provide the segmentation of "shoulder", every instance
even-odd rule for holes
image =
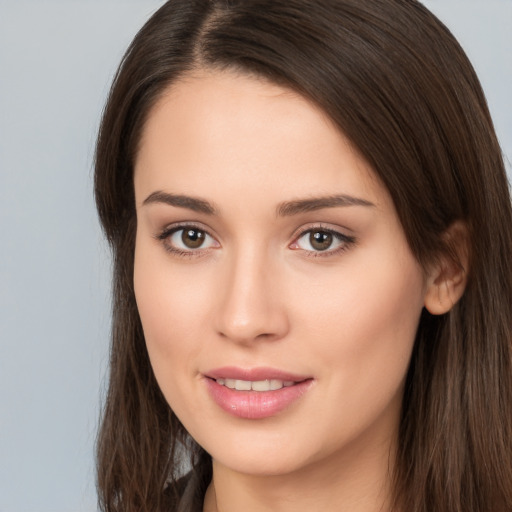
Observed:
[[[166,512],[202,512],[205,490],[197,476],[196,472],[192,470],[188,473],[174,482],[170,482],[165,490],[166,504]]]

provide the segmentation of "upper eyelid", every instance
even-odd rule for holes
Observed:
[[[197,229],[204,232],[211,237],[217,239],[217,237],[213,235],[210,229],[206,227],[201,223],[190,221],[181,222],[169,224],[160,229],[156,236],[158,238],[164,238],[175,232],[188,227]]]
[[[348,232],[353,233],[349,228],[341,227],[331,227],[330,225],[326,225],[326,223],[322,223],[314,224],[315,223],[309,225],[301,227],[295,230],[291,236],[291,239],[294,241],[305,234],[312,231],[325,231],[333,234],[338,235],[343,238],[355,238],[354,235],[346,233]]]
[[[354,236],[345,234],[335,230],[314,228],[311,228],[304,231],[293,238],[291,244],[297,243],[297,241],[301,239],[309,233],[314,232],[326,232],[331,234],[335,238],[342,243],[348,244],[356,242],[356,238]],[[325,250],[325,252],[329,252],[329,250]]]

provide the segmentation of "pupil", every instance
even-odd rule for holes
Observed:
[[[194,229],[187,229],[189,230],[184,230],[182,236],[182,240],[185,246],[192,249],[198,248],[203,244],[205,235],[202,231]]]
[[[328,249],[332,245],[333,237],[332,233],[318,231],[310,233],[310,240],[311,246],[315,249],[319,251],[323,251]]]

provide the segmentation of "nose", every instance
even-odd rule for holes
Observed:
[[[280,281],[278,277],[280,273],[276,263],[272,263],[262,250],[246,250],[227,261],[223,273],[218,300],[218,307],[216,317],[218,335],[240,344],[251,344],[257,340],[277,340],[283,338],[289,330],[289,323],[286,311],[286,305],[282,299],[282,292],[279,288]]]

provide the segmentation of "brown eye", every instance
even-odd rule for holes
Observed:
[[[334,230],[317,228],[304,231],[289,247],[293,250],[302,250],[311,255],[322,253],[326,256],[335,255],[344,250],[355,243],[355,238]]]
[[[181,239],[185,247],[191,249],[195,249],[200,248],[203,244],[205,240],[206,236],[205,232],[198,229],[192,228],[184,229],[182,231]]]
[[[309,235],[309,242],[312,248],[317,251],[324,251],[328,249],[332,246],[333,240],[333,234],[329,232],[323,231],[311,231]]]
[[[192,254],[196,253],[199,254],[206,250],[220,247],[220,244],[206,231],[194,226],[186,226],[177,228],[170,228],[161,233],[157,238],[162,241],[165,249],[172,253],[181,254],[187,253]]]

